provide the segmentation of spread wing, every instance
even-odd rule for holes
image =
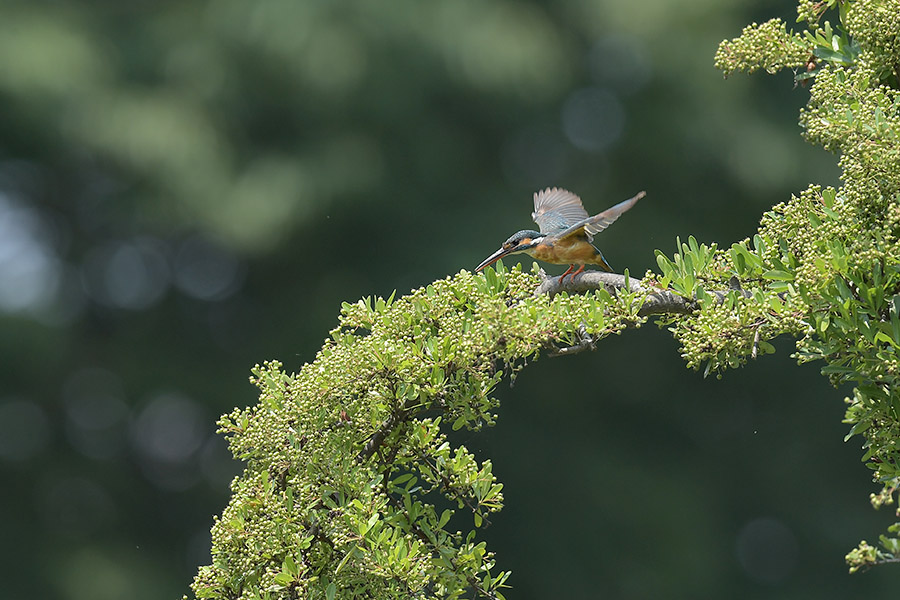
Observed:
[[[618,219],[622,214],[630,209],[642,198],[646,195],[646,192],[642,191],[633,197],[618,204],[596,215],[581,220],[571,225],[556,235],[557,239],[562,239],[566,237],[577,233],[583,230],[591,242],[592,236],[602,231]]]
[[[554,234],[565,230],[574,224],[580,222],[589,217],[577,195],[559,188],[548,188],[534,194],[534,211],[532,215],[534,221],[538,224],[541,233],[548,234]]]

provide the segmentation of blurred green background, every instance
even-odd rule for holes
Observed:
[[[723,78],[711,65],[715,47],[751,21],[795,16],[792,2],[719,0],[403,1],[36,2],[5,0],[0,8],[0,458],[4,531],[0,562],[5,600],[179,598],[209,554],[209,526],[228,500],[228,482],[239,469],[214,431],[217,415],[257,399],[247,379],[252,364],[275,357],[293,370],[312,358],[345,300],[407,291],[476,264],[512,232],[530,226],[531,194],[546,185],[579,192],[592,215],[644,188],[649,196],[597,241],[614,266],[638,275],[655,266],[654,247],[672,252],[677,235],[726,245],[753,233],[761,212],[812,182],[836,183],[835,157],[803,142],[795,119],[808,94],[786,75]],[[897,568],[849,577],[842,555],[892,520],[867,505],[872,486],[856,439],[844,444],[842,392],[830,388],[815,366],[796,367],[788,339],[771,355],[717,381],[686,370],[668,333],[647,327],[603,342],[595,353],[540,361],[499,392],[503,402],[496,428],[462,437],[505,482],[507,507],[483,534],[513,576],[511,598],[857,598],[897,590]]]

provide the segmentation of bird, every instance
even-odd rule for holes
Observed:
[[[607,228],[646,195],[644,191],[594,216],[590,216],[584,208],[581,200],[576,194],[554,186],[535,193],[533,219],[541,231],[521,230],[509,237],[499,249],[479,264],[474,271],[480,271],[506,255],[524,252],[535,259],[552,264],[568,264],[569,268],[559,279],[562,284],[566,275],[571,275],[571,280],[584,270],[586,264],[598,265],[603,271],[614,272],[603,255],[593,244],[593,236]],[[574,272],[575,265],[581,265]]]

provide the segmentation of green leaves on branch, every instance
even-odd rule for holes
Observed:
[[[807,64],[812,52],[812,44],[802,36],[792,32],[788,32],[785,23],[780,19],[773,19],[762,24],[755,23],[744,28],[740,37],[720,44],[715,56],[715,66],[722,71],[726,77],[737,71],[753,72],[761,67],[771,74],[785,68],[798,68]]]
[[[780,289],[786,308],[797,317],[798,357],[801,362],[821,358],[826,364],[822,370],[834,383],[855,385],[844,420],[851,426],[848,436],[863,435],[864,460],[882,490],[871,498],[875,507],[893,503],[900,486],[900,274],[900,66],[900,0],[801,0],[798,21],[806,21],[810,29],[801,35],[788,31],[779,20],[745,29],[741,37],[721,44],[715,62],[727,75],[736,70],[797,68],[805,51],[807,72],[797,76],[798,80],[811,79],[810,100],[800,117],[808,140],[840,154],[843,184],[840,189],[811,187],[764,216],[759,236],[764,245],[755,244],[770,290]],[[846,556],[852,572],[879,563],[900,561],[900,523],[880,537],[881,549],[863,543]],[[741,247],[733,247],[732,261],[736,271],[758,267]],[[841,27],[819,22],[828,11],[835,12]]]
[[[526,360],[535,360],[541,352],[575,343],[585,334],[596,340],[642,321],[637,315],[642,299],[635,291],[615,298],[605,291],[580,295],[534,296],[538,276],[500,265],[481,276],[464,271],[399,298],[371,298],[344,304],[339,323],[314,360],[289,376],[276,361],[254,368],[252,381],[260,388],[260,403],[224,416],[219,422],[235,456],[247,462],[245,472],[233,482],[233,498],[213,528],[212,564],[201,568],[192,587],[197,597],[222,599],[293,598],[502,598],[509,573],[499,569],[478,532],[503,505],[503,487],[493,473],[493,466],[446,437],[449,430],[474,429],[495,423],[493,390],[504,376],[513,376]]]
[[[672,259],[657,250],[657,260],[662,275],[656,279],[660,287],[669,287],[683,296],[695,299],[699,310],[694,316],[686,318],[669,317],[662,320],[682,343],[682,355],[690,367],[698,368],[704,365],[704,375],[742,365],[748,358],[774,352],[774,347],[767,340],[783,333],[798,333],[800,326],[796,311],[787,308],[782,294],[791,288],[797,261],[782,242],[764,234],[733,244],[728,251],[719,250],[715,244],[708,246],[699,243],[691,236],[686,244],[678,240],[679,250]]]
[[[232,484],[233,498],[213,527],[212,564],[201,568],[192,587],[197,597],[236,600],[272,598],[502,598],[509,572],[499,570],[478,531],[503,504],[502,485],[494,476],[491,463],[450,442],[446,431],[494,424],[495,386],[544,352],[590,343],[643,322],[639,309],[654,285],[692,300],[696,311],[659,318],[679,340],[686,364],[710,374],[775,350],[768,340],[785,333],[797,338],[798,360],[824,360],[823,372],[835,382],[854,385],[846,415],[850,436],[862,435],[865,461],[882,490],[871,498],[875,507],[892,503],[900,485],[900,171],[900,111],[896,75],[900,54],[897,28],[900,0],[802,1],[798,13],[811,26],[808,36],[791,32],[778,20],[748,27],[740,38],[721,44],[715,60],[724,71],[807,67],[815,70],[808,106],[801,117],[808,139],[841,154],[842,185],[839,189],[811,186],[765,214],[756,236],[721,249],[689,237],[671,258],[657,252],[658,275],[651,273],[634,289],[534,296],[539,277],[501,265],[477,275],[464,271],[399,298],[370,299],[344,304],[339,323],[313,361],[291,376],[275,361],[253,369],[261,402],[221,418],[220,425],[235,456],[246,462],[246,470]],[[853,570],[898,559],[900,525],[891,525],[877,549],[864,542],[846,557]],[[838,10],[841,30],[817,23],[827,10]]]
[[[710,247],[698,243],[694,236],[690,236],[687,244],[683,244],[678,237],[676,244],[680,250],[671,260],[659,250],[656,251],[657,262],[663,275],[658,281],[660,287],[669,288],[687,298],[696,298],[701,302],[706,301],[708,297],[704,290],[698,275],[709,271],[716,249],[715,243]]]
[[[773,19],[762,24],[752,24],[744,29],[741,36],[721,44],[716,54],[715,65],[727,76],[738,70],[752,72],[762,67],[770,74],[785,68],[795,69],[795,81],[799,83],[812,79],[826,66],[839,67],[850,67],[856,63],[861,53],[861,43],[847,31],[858,19],[853,18],[862,11],[853,11],[851,7],[858,3],[846,0],[832,0],[825,2],[800,2],[798,22],[807,21],[810,27],[801,34],[788,30],[784,22],[779,19]],[[819,22],[824,13],[836,9],[841,27],[833,27],[830,21]],[[879,80],[897,76],[888,69],[881,68],[879,72]],[[860,34],[865,35],[865,27]]]
[[[823,61],[840,66],[850,66],[854,64],[860,53],[860,45],[855,41],[850,39],[845,31],[835,32],[829,21],[825,21],[821,28],[810,31],[804,31],[804,36],[810,43],[812,47],[812,54]],[[805,79],[812,75],[812,71],[797,76],[798,80]]]

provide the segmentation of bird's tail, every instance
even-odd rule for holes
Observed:
[[[595,248],[597,250],[597,254],[595,257],[596,264],[601,267],[604,271],[610,272],[614,272],[613,268],[609,264],[600,250]]]

